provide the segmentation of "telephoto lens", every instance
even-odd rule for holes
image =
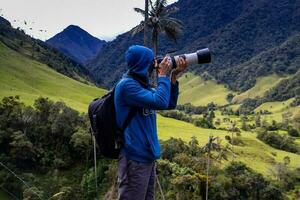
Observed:
[[[179,55],[173,56],[169,56],[169,58],[168,59],[171,64],[172,68],[176,68],[176,60],[180,57],[184,58],[186,60],[187,66],[189,66],[197,64],[203,64],[210,63],[211,61],[211,54],[209,49],[208,48],[204,48],[204,49],[197,50],[196,52],[192,53]],[[158,64],[163,60],[163,58],[162,56],[158,56],[156,59]]]

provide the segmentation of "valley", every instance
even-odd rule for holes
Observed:
[[[209,47],[212,55],[212,63],[208,64],[190,66],[179,78],[179,96],[177,106],[174,110],[157,111],[157,123],[158,135],[161,145],[161,157],[156,161],[159,180],[167,200],[205,199],[208,193],[211,200],[249,199],[274,200],[298,200],[300,196],[300,26],[299,1],[287,0],[275,4],[270,0],[239,0],[225,1],[180,0],[169,6],[165,0],[161,2],[165,9],[171,9],[170,19],[180,20],[184,26],[179,38],[173,43],[161,31],[157,37],[158,53],[163,55],[170,52],[171,56],[186,53],[190,53],[200,48]],[[106,94],[128,69],[123,54],[130,45],[143,43],[143,33],[133,35],[132,31],[135,27],[107,42],[97,38],[76,25],[69,25],[45,42],[34,38],[20,28],[13,28],[10,22],[0,16],[0,196],[0,200],[12,200],[14,196],[5,191],[8,190],[19,199],[33,200],[42,199],[102,199],[111,200],[116,199],[116,188],[117,160],[106,159],[97,151],[97,162],[94,156],[87,109],[91,101]],[[155,199],[162,200],[161,195],[157,190]],[[14,175],[18,174],[27,185]],[[156,6],[150,6],[154,13]],[[143,14],[142,10],[136,9],[139,13]],[[95,172],[94,163],[98,166]],[[1,167],[3,162],[7,168]]]
[[[32,105],[35,99],[39,97],[48,97],[54,101],[63,101],[69,106],[86,114],[88,103],[93,99],[104,94],[106,90],[97,88],[91,84],[87,85],[73,80],[56,72],[45,65],[31,60],[8,48],[4,45],[0,43],[0,65],[1,86],[0,90],[1,98],[8,96],[20,96],[21,101],[28,105]],[[236,147],[236,160],[243,161],[252,168],[263,174],[268,175],[268,171],[272,166],[274,161],[279,162],[287,155],[291,158],[291,166],[295,168],[300,161],[300,156],[275,149],[263,143],[256,138],[256,134],[252,132],[243,131],[240,138],[247,144],[244,146]],[[179,104],[190,102],[194,105],[200,105],[204,106],[212,102],[220,105],[224,105],[228,104],[226,97],[231,91],[211,80],[204,81],[200,76],[193,75],[192,73],[187,73],[182,75],[179,80],[181,93],[179,99]],[[158,116],[158,127],[160,139],[166,140],[171,137],[180,138],[187,142],[191,139],[192,136],[196,136],[199,141],[200,146],[205,144],[210,135],[216,136],[221,139],[224,146],[229,143],[225,140],[225,136],[232,134],[228,131],[202,128],[197,127],[192,124],[169,118]],[[267,110],[273,113],[262,116],[262,120],[265,119],[269,121],[275,120],[279,122],[282,121],[282,114],[290,109],[294,115],[300,110],[300,106],[293,108],[287,108],[293,99],[283,102],[272,102],[264,103],[254,111]],[[247,94],[254,96],[259,96],[267,88],[271,88],[267,85],[262,83],[270,82],[270,80],[277,80],[275,76],[270,76],[258,81],[256,85],[248,91],[235,97],[241,97]],[[241,127],[241,122],[239,117],[235,116],[223,115],[217,111],[215,119],[219,119],[223,122],[218,127],[228,128],[230,125],[222,120],[225,118],[237,123],[239,128]],[[271,152],[276,152],[277,156],[272,156]],[[263,156],[259,151],[263,149]],[[254,121],[250,121],[247,123],[254,123]],[[254,158],[256,162],[252,162]],[[236,106],[234,104],[229,106]]]
[[[55,101],[63,101],[70,106],[81,112],[86,112],[88,104],[94,98],[102,96],[107,91],[102,89],[97,88],[92,84],[88,85],[74,80],[59,73],[50,68],[46,65],[28,58],[10,49],[0,42],[0,74],[1,80],[0,93],[0,97],[19,95],[22,100],[28,105],[32,105],[35,99],[41,96],[50,98]]]

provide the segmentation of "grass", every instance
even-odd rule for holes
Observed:
[[[0,42],[0,97],[19,95],[24,102],[29,105],[33,104],[34,100],[41,96],[49,98],[55,101],[63,101],[68,105],[76,109],[81,112],[86,112],[88,103],[96,97],[98,97],[104,94],[105,90],[73,80],[53,70],[46,65],[25,57],[22,55],[10,49]]]
[[[289,156],[291,161],[290,165],[292,168],[299,167],[300,163],[300,155],[295,154],[280,150],[275,149],[257,139],[255,133],[247,132],[241,132],[242,136],[240,136],[245,145],[241,146],[234,146],[235,159],[246,163],[250,167],[256,171],[260,172],[266,176],[270,176],[270,169],[273,169],[275,162],[283,162],[283,158],[286,156]],[[180,138],[187,142],[189,141],[192,136],[196,136],[199,141],[200,146],[206,145],[209,135],[218,136],[222,141],[222,145],[228,144],[224,137],[227,135],[231,135],[231,133],[222,130],[218,130],[199,128],[189,123],[169,118],[165,118],[161,116],[158,116],[158,126],[159,138],[162,140],[166,140],[171,137]],[[234,154],[229,153],[228,157],[230,161]]]
[[[94,98],[102,95],[105,91],[94,86],[81,83],[67,77],[56,72],[45,65],[27,58],[12,50],[0,43],[0,97],[12,95],[21,95],[21,100],[28,104],[32,104],[34,100],[40,96],[44,96],[54,100],[62,100],[68,105],[81,112],[86,112],[88,103]],[[269,168],[272,168],[274,161],[278,162],[282,162],[283,157],[288,155],[291,160],[291,166],[296,167],[300,162],[300,155],[293,154],[283,151],[277,150],[263,143],[257,139],[255,134],[247,132],[243,132],[241,137],[246,145],[239,147],[235,147],[236,159],[244,162],[252,168],[268,176]],[[180,103],[190,102],[196,105],[205,105],[213,101],[219,104],[226,104],[225,96],[230,92],[223,86],[217,84],[213,81],[204,82],[201,78],[189,73],[180,78],[181,86]],[[210,135],[219,136],[222,140],[222,144],[226,146],[225,135],[231,135],[227,131],[199,128],[189,123],[159,116],[158,117],[158,129],[160,139],[165,140],[171,137],[181,138],[185,141],[189,141],[192,136],[196,136],[198,138],[200,145],[204,145],[207,141]],[[221,117],[220,113],[216,113],[217,117]],[[280,108],[275,109],[280,110]]]
[[[273,120],[277,121],[278,122],[282,122],[282,115],[285,113],[289,112],[291,115],[291,117],[298,115],[299,112],[300,114],[300,106],[295,107],[291,107],[290,104],[294,99],[295,98],[291,98],[291,99],[281,102],[268,102],[261,105],[255,109],[255,112],[258,112],[262,110],[267,110],[271,112],[273,114],[264,115],[261,117],[269,122],[270,122]]]
[[[230,92],[224,85],[218,84],[213,80],[204,81],[201,77],[189,72],[184,74],[179,78],[180,86],[179,104],[190,103],[197,106],[203,105],[207,105],[209,103],[213,102],[219,105],[224,105],[228,103],[226,99],[227,94],[231,93]]]
[[[284,78],[274,74],[267,76],[258,78],[256,83],[255,86],[244,92],[240,94],[235,96],[232,101],[234,103],[240,103],[247,98],[251,98],[260,97],[264,96],[265,92],[266,92],[270,89],[275,86]]]

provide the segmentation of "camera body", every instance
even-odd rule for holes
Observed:
[[[196,52],[192,53],[179,55],[173,56],[168,56],[168,60],[172,67],[172,69],[175,69],[177,67],[176,62],[176,60],[180,57],[184,58],[186,60],[187,66],[189,66],[197,64],[201,64],[210,63],[211,61],[211,54],[209,49],[208,48],[204,48],[204,49],[197,50]],[[163,56],[157,56],[156,59],[158,64],[163,60]]]

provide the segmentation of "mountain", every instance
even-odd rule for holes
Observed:
[[[74,79],[84,82],[89,81],[93,81],[93,77],[90,73],[84,66],[73,60],[67,57],[52,47],[51,47],[41,40],[35,39],[26,34],[23,30],[19,28],[15,29],[11,25],[6,19],[0,17],[0,41],[10,48],[25,56],[47,65],[52,68],[58,72],[63,74]]]
[[[58,49],[64,53],[66,55],[80,63],[84,64],[86,62],[94,57],[99,51],[106,42],[95,37],[94,37],[84,30],[78,26],[72,25],[70,25],[61,32],[57,34],[53,37],[46,41],[47,44]]]
[[[180,77],[180,103],[191,103],[203,106],[195,107],[189,104],[182,105],[180,110],[167,111],[175,117],[182,117],[178,120],[160,116],[165,112],[158,112],[157,120],[159,138],[161,139],[162,157],[157,162],[158,175],[167,199],[205,199],[205,180],[209,180],[209,199],[266,199],[284,199],[283,195],[290,199],[299,199],[300,171],[299,167],[300,159],[300,137],[290,135],[290,128],[297,127],[300,114],[299,98],[292,98],[292,93],[299,95],[300,73],[294,73],[299,68],[299,33],[293,33],[274,46],[260,52],[250,59],[232,67],[232,70],[242,70],[234,76],[264,76],[263,80],[258,80],[250,95],[255,98],[258,93],[266,98],[274,98],[280,100],[291,98],[286,102],[266,102],[257,108],[261,115],[251,114],[241,115],[232,109],[241,105],[227,105],[229,93],[237,94],[217,82],[219,78],[213,74],[204,73],[201,77],[193,73],[203,73],[196,69]],[[94,173],[93,148],[87,116],[74,111],[86,112],[88,104],[91,100],[104,94],[105,90],[81,82],[86,81],[83,67],[42,42],[29,37],[20,30],[12,29],[8,21],[0,17],[0,98],[7,97],[0,101],[0,155],[1,159],[0,176],[0,199],[6,198],[4,192],[11,195],[13,199],[49,199],[58,197],[62,199],[104,199],[115,191],[117,162],[98,157],[97,178]],[[111,57],[106,54],[106,62],[116,66],[117,62],[123,62],[123,53],[113,41],[110,46]],[[214,152],[211,161],[207,159],[207,153],[203,151],[212,136],[216,138],[214,145],[220,145],[220,152]],[[119,74],[113,71],[117,68],[107,68],[105,72],[107,80]],[[130,36],[125,34],[116,39],[125,45]],[[215,127],[211,129],[207,129],[208,116]],[[285,74],[284,78],[278,75],[265,76],[269,73]],[[95,177],[102,188],[95,189]],[[267,93],[260,93],[260,85],[267,86],[263,88]],[[9,96],[20,95],[20,100]],[[63,101],[73,109],[67,107],[59,101]],[[212,102],[223,106],[217,108]],[[138,36],[133,40],[138,41],[142,36]],[[50,101],[40,96],[56,101]],[[162,196],[157,192],[156,197]],[[206,169],[207,163],[211,167]]]
[[[255,56],[245,62],[222,71],[222,75],[223,81],[234,88],[239,88],[242,90],[246,90],[250,88],[256,82],[256,78],[260,76],[265,76],[274,73],[278,75],[290,75],[294,74],[299,70],[300,66],[300,32],[298,32],[289,37],[283,42],[277,46],[273,47],[261,52]],[[235,78],[235,82],[231,82],[229,81]]]
[[[228,85],[230,89],[237,91],[244,91],[254,86],[257,78],[263,75],[273,74],[279,72],[274,68],[269,68],[262,73],[257,73],[255,68],[250,68],[246,69],[247,62],[262,53],[278,47],[288,40],[300,31],[300,1],[292,0],[286,0],[274,3],[272,0],[239,0],[225,1],[213,0],[209,1],[199,0],[181,0],[169,6],[176,6],[181,10],[173,16],[183,21],[184,27],[183,34],[178,41],[178,44],[174,44],[163,36],[159,38],[159,43],[160,55],[172,50],[176,50],[175,54],[187,52],[193,52],[199,48],[208,47],[211,49],[213,58],[212,64],[191,67],[190,70],[199,75],[206,71],[211,75],[219,82]],[[124,58],[124,53],[129,46],[133,44],[142,44],[142,35],[133,36],[128,32],[118,36],[115,40],[108,43],[100,51],[97,57],[89,63],[97,82],[107,87],[111,86],[120,78],[122,73],[126,71],[126,66]],[[291,74],[298,70],[300,66],[299,62],[293,63],[293,67],[283,68],[279,73],[286,74]],[[293,57],[293,53],[287,55],[287,57]],[[273,59],[274,64],[277,59]],[[243,70],[248,70],[246,74]]]
[[[9,48],[0,41],[0,98],[17,95],[28,105],[32,105],[35,99],[41,96],[50,98],[52,100],[59,101],[57,100],[63,101],[69,106],[82,112],[87,112],[87,104],[95,98],[104,94],[105,90],[98,88],[94,86],[85,84],[77,81],[55,71],[48,66],[29,57],[23,55],[16,51]]]

